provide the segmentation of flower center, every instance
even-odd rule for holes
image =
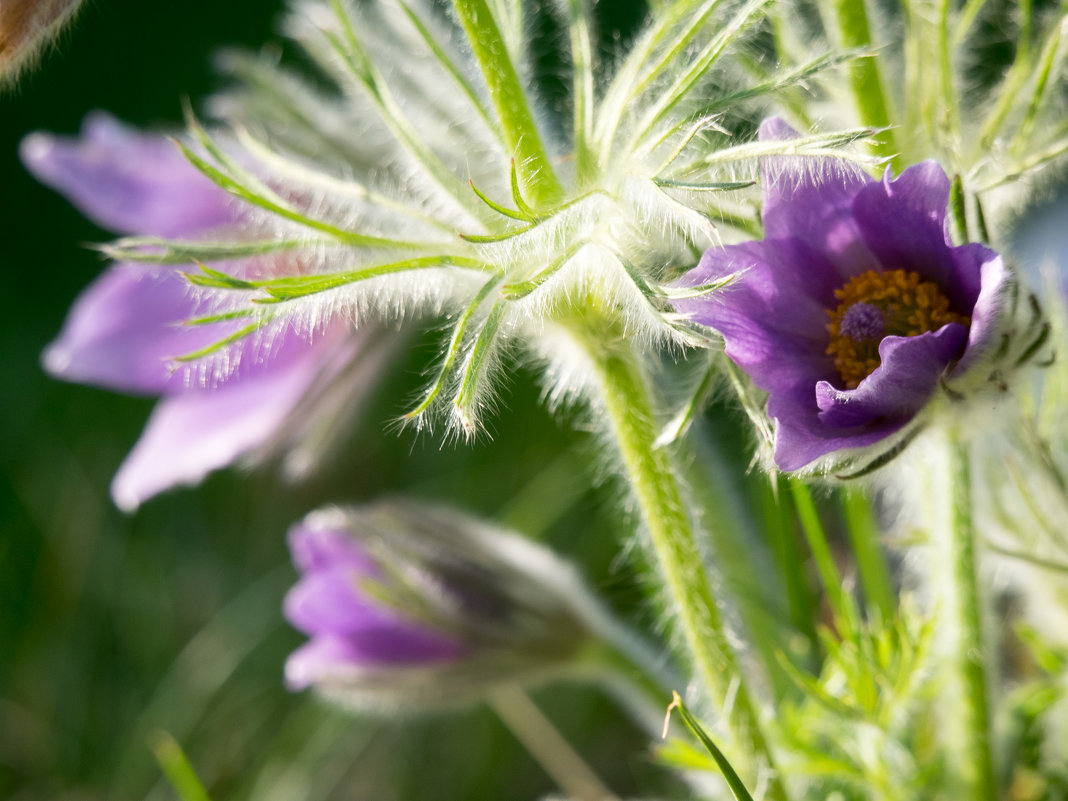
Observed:
[[[840,302],[836,309],[826,311],[831,320],[827,327],[830,337],[826,353],[834,357],[834,364],[847,389],[853,389],[879,366],[878,345],[885,336],[913,336],[936,330],[948,323],[957,323],[967,326],[970,322],[968,317],[949,310],[949,301],[935,283],[923,280],[917,272],[901,270],[881,272],[871,270],[852,278],[834,294]]]

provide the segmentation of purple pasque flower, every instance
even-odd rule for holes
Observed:
[[[876,180],[832,162],[775,157],[764,162],[764,240],[709,250],[682,281],[694,286],[739,273],[737,281],[711,296],[677,302],[679,310],[723,335],[726,354],[767,394],[767,414],[775,420],[774,462],[783,470],[793,471],[823,460],[823,466],[842,466],[864,456],[869,466],[887,459],[916,429],[939,386],[956,387],[975,366],[988,361],[1000,338],[1000,314],[1012,280],[1000,255],[979,244],[953,245],[947,233],[946,214],[950,183],[942,168],[932,160],[907,168],[899,177]],[[762,123],[761,140],[782,140],[797,134],[775,117]]]
[[[285,598],[284,611],[290,623],[311,638],[288,658],[285,671],[287,685],[294,690],[310,687],[345,706],[422,708],[474,700],[497,685],[542,681],[576,669],[578,655],[593,634],[611,626],[571,567],[543,547],[453,511],[421,504],[392,502],[360,508],[331,508],[314,512],[289,530],[290,551],[302,577]]]
[[[197,295],[176,268],[120,263],[109,268],[75,302],[57,339],[44,351],[44,366],[55,377],[129,393],[161,396],[144,432],[111,484],[117,505],[128,510],[168,487],[199,482],[208,472],[235,462],[284,454],[287,470],[298,474],[317,459],[317,445],[326,441],[322,429],[357,402],[385,349],[382,342],[339,321],[314,334],[287,328],[239,341],[214,361],[178,363],[175,358],[209,347],[241,327],[239,320],[188,326],[188,320],[218,311]],[[36,132],[23,142],[21,154],[26,167],[39,179],[64,194],[95,223],[123,234],[190,239],[204,238],[242,226],[240,211],[228,195],[193,168],[166,137],[135,132],[102,113],[87,118],[80,138],[64,138]]]

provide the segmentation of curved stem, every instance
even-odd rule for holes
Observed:
[[[682,493],[666,449],[656,447],[657,431],[649,392],[634,355],[622,342],[608,347],[591,332],[587,336],[592,342],[586,351],[591,354],[609,426],[619,452],[624,473],[636,499],[644,527],[661,571],[676,620],[699,680],[730,725],[735,754],[747,756],[753,777],[762,765],[771,769],[767,798],[785,799],[785,792],[778,777],[742,672],[737,665],[683,500]]]

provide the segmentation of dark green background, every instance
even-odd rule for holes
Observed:
[[[210,67],[211,53],[221,45],[280,43],[274,32],[281,1],[243,0],[146,3],[141,0],[91,0],[54,50],[13,89],[0,96],[0,234],[4,288],[0,327],[0,731],[0,799],[172,798],[147,745],[158,729],[180,739],[216,799],[329,798],[419,799],[538,798],[553,786],[485,709],[422,721],[354,721],[304,697],[291,697],[279,686],[284,655],[301,640],[280,620],[279,601],[294,575],[285,552],[283,534],[290,523],[324,502],[368,498],[401,491],[451,502],[543,534],[585,564],[602,594],[617,605],[632,607],[639,592],[617,556],[612,488],[586,488],[587,443],[541,410],[531,375],[519,370],[507,390],[490,438],[467,450],[385,431],[436,345],[421,339],[396,365],[342,456],[306,486],[285,488],[270,471],[217,473],[199,489],[170,492],[128,517],[116,511],[107,495],[108,483],[150,411],[151,402],[57,382],[41,373],[38,354],[58,331],[71,301],[103,267],[100,258],[81,244],[108,238],[51,191],[35,183],[17,161],[17,143],[33,129],[75,134],[88,110],[104,109],[135,125],[168,128],[180,123],[182,97],[201,98],[219,84]],[[575,687],[539,693],[539,700],[618,793],[627,794],[658,780],[642,738],[596,694]],[[640,3],[602,3],[614,24],[639,19]],[[548,482],[553,503],[521,493],[533,478]],[[608,728],[606,736],[590,737],[594,727]]]

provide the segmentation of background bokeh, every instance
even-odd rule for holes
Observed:
[[[197,101],[218,86],[210,56],[219,46],[284,47],[275,31],[281,0],[191,0],[181,3],[93,0],[42,63],[0,98],[0,235],[4,289],[0,326],[0,798],[15,800],[173,798],[149,747],[160,730],[179,740],[216,800],[226,799],[422,799],[537,798],[553,790],[548,779],[485,708],[422,720],[353,719],[280,687],[283,658],[301,639],[281,621],[280,600],[294,577],[283,542],[287,525],[318,505],[400,493],[453,502],[561,546],[582,564],[596,589],[619,609],[639,608],[640,589],[619,554],[612,486],[589,487],[587,467],[594,456],[585,436],[543,411],[531,372],[519,368],[506,391],[489,437],[469,449],[394,431],[386,424],[402,410],[437,342],[429,335],[402,353],[338,458],[302,487],[286,487],[268,470],[222,472],[197,489],[169,492],[127,517],[110,504],[107,484],[147,418],[152,401],[57,382],[42,374],[38,354],[59,330],[69,304],[103,267],[100,257],[82,245],[109,237],[28,175],[17,160],[18,142],[33,129],[74,134],[88,110],[103,109],[138,127],[175,128],[181,121],[181,97]],[[617,793],[626,794],[661,786],[644,740],[599,694],[582,688],[560,687],[535,696]],[[613,27],[628,33],[643,14],[639,1],[601,3],[610,47]]]

